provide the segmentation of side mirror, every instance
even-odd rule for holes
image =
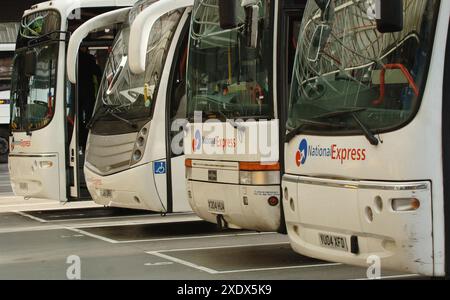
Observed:
[[[319,58],[320,52],[324,49],[328,42],[330,35],[332,31],[332,25],[334,21],[335,15],[335,4],[334,0],[315,0],[316,5],[318,6],[321,11],[321,17],[322,21],[320,23],[316,28],[314,32],[308,52],[307,59],[312,62],[316,62]]]
[[[258,33],[259,27],[258,29],[259,17],[259,6],[257,5],[252,5],[245,8],[246,16],[246,26],[247,36],[249,37],[248,42],[248,47],[255,48],[257,48],[258,38]]]
[[[321,17],[323,22],[329,23],[334,19],[335,9],[335,5],[334,0],[315,0],[317,6],[318,6],[322,13]]]
[[[37,64],[36,54],[32,49],[31,51],[27,51],[25,55],[25,59],[24,64],[25,64],[24,68],[24,72],[27,77],[30,77],[36,74],[36,62]]]
[[[404,26],[403,19],[403,0],[377,0],[375,8],[376,12],[376,16],[377,30],[381,33],[390,33],[402,31]]]
[[[239,4],[239,0],[218,0],[219,12],[219,17],[220,27],[225,30],[228,29],[232,29],[237,27],[238,25],[238,13],[237,8]]]
[[[331,33],[331,27],[326,24],[319,24],[316,28],[313,35],[308,51],[308,55],[307,57],[310,62],[316,62],[319,58],[320,53],[325,47],[328,41],[329,37]]]

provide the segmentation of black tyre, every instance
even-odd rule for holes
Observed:
[[[9,130],[5,128],[0,128],[0,163],[6,163],[8,162],[9,146]]]

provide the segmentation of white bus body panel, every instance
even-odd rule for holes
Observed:
[[[145,9],[137,16],[132,25],[131,28],[129,43],[129,64],[131,72],[138,74],[145,72],[146,67],[147,47],[150,33],[155,22],[163,15],[177,9],[181,9],[189,7],[194,4],[194,0],[173,0],[169,1],[161,1],[157,2]]]
[[[300,253],[321,259],[367,266],[366,258],[371,255],[380,255],[382,268],[399,270],[433,276],[445,276],[445,246],[443,182],[442,165],[442,128],[441,119],[443,76],[447,32],[450,13],[450,1],[441,1],[441,5],[432,58],[425,91],[420,109],[415,118],[410,124],[396,131],[380,135],[381,143],[377,146],[371,146],[364,136],[332,137],[310,136],[299,136],[285,146],[285,162],[286,174],[283,180],[283,190],[287,189],[287,200],[285,193],[284,206],[290,238],[293,248]],[[345,160],[336,159],[337,151],[334,157],[308,156],[304,164],[297,167],[296,154],[303,139],[312,147],[329,148],[336,144],[335,149],[365,149],[365,159],[357,159],[358,155]],[[359,254],[353,255],[337,250],[320,247],[317,231],[344,236],[357,235],[361,242]],[[389,201],[399,197],[414,197],[420,200],[420,208],[415,211],[401,213],[393,211]],[[418,183],[429,186],[424,190],[401,191],[402,187]],[[373,200],[379,195],[383,202],[383,210],[378,214]],[[373,210],[373,221],[369,222],[365,217],[367,206]],[[298,212],[294,214],[290,206],[291,198]],[[352,190],[351,185],[364,185],[364,189],[356,187]],[[337,186],[348,183],[349,186],[338,188],[329,186]],[[325,184],[311,184],[318,181]],[[380,188],[366,188],[372,185]]]
[[[98,204],[107,206],[128,208],[149,210],[159,212],[165,212],[166,203],[161,202],[158,189],[153,176],[152,164],[146,164],[115,174],[108,176],[100,176],[90,170],[87,164],[84,169],[88,189],[94,201]]]
[[[10,104],[0,104],[0,125],[9,125],[10,121]],[[4,44],[0,44],[0,52],[13,52],[15,49],[15,44],[7,43],[2,43]],[[0,100],[10,100],[10,91],[0,91]]]
[[[353,181],[322,179],[307,177],[296,177],[284,176],[283,188],[287,188],[289,198],[284,198],[284,210],[288,231],[294,250],[308,256],[328,259],[331,252],[333,256],[332,261],[354,264],[367,267],[369,257],[376,254],[381,260],[381,268],[394,269],[412,273],[429,274],[433,272],[432,213],[431,182],[414,182],[402,183]],[[399,212],[392,209],[392,199],[406,199],[415,198],[419,199],[421,206],[419,210],[412,212]],[[320,245],[320,234],[331,236],[344,237],[347,241],[347,251],[330,249]],[[358,255],[351,252],[351,235],[356,235],[358,239]],[[374,221],[370,221],[367,211],[370,207]],[[293,196],[291,192],[298,195],[297,200],[290,200]],[[382,205],[378,207],[377,198],[381,199]],[[409,191],[410,187],[420,187]]]
[[[68,79],[72,84],[76,84],[77,80],[77,68],[78,54],[80,46],[83,40],[88,36],[91,31],[97,30],[103,27],[109,26],[118,23],[124,22],[127,17],[131,7],[120,9],[105,13],[101,15],[95,17],[86,22],[77,29],[72,35],[69,42],[67,53],[67,71]]]
[[[93,172],[93,168],[86,161],[85,172],[88,188],[93,198],[96,203],[109,206],[142,209],[160,212],[166,212],[168,200],[167,189],[167,171],[160,175],[154,168],[154,162],[167,162],[166,140],[166,126],[170,126],[166,119],[167,92],[170,75],[171,67],[175,60],[174,56],[183,28],[191,9],[187,9],[181,19],[168,52],[163,72],[161,77],[152,120],[149,124],[149,132],[146,147],[141,161],[130,169],[107,176],[103,176]],[[180,174],[185,174],[184,155],[171,160],[172,185],[177,188],[172,192],[173,202],[173,212],[185,212],[192,211],[187,198],[186,185],[177,183],[180,179]],[[99,190],[108,190],[112,191],[114,201],[110,201],[99,196]],[[140,204],[133,200],[135,194],[140,198]],[[108,137],[114,140],[114,135]],[[145,10],[151,9],[154,4]],[[158,14],[155,18],[162,16]]]
[[[246,122],[241,129],[236,129],[229,123],[217,123],[189,124],[185,139],[185,151],[187,159],[192,159],[192,167],[188,172],[187,181],[189,200],[194,212],[203,219],[213,223],[217,223],[217,213],[210,212],[208,206],[208,200],[223,201],[226,210],[222,215],[230,228],[243,228],[264,231],[277,231],[280,226],[280,206],[268,206],[268,198],[274,196],[280,199],[280,186],[276,184],[270,185],[240,185],[240,178],[239,163],[236,159],[247,162],[263,162],[271,163],[279,161],[278,139],[279,125],[277,120],[257,122]],[[268,141],[262,152],[258,145],[262,136]],[[211,170],[217,171],[217,178],[213,181],[208,177]],[[200,133],[200,149],[194,149],[195,145],[199,145],[198,133]],[[258,136],[258,140],[252,139]]]
[[[60,188],[59,183],[54,181],[54,179],[59,177],[59,159],[57,154],[39,155],[33,156],[28,154],[21,157],[20,155],[14,156],[10,156],[10,171],[11,185],[15,195],[29,198],[34,197],[34,198],[57,199],[59,196]]]
[[[60,187],[65,185],[66,180],[65,176],[60,176],[61,170],[65,170],[65,158],[59,153],[54,151],[60,147],[65,147],[63,132],[55,129],[56,124],[55,120],[58,116],[58,112],[51,123],[39,131],[39,134],[33,134],[29,136],[24,133],[15,132],[10,139],[9,169],[12,188],[15,194],[19,196],[42,198],[54,200],[66,199],[65,189]]]
[[[10,122],[10,105],[8,104],[0,104],[0,124],[9,124]],[[10,99],[10,91],[0,91],[0,100],[5,100]]]
[[[184,147],[188,159],[216,160],[221,161],[236,161],[239,156],[239,161],[248,162],[274,163],[279,161],[279,120],[276,119],[268,121],[249,121],[238,123],[241,128],[234,128],[232,124],[228,122],[220,122],[188,123],[186,133]],[[201,147],[194,150],[193,142],[195,142]],[[195,137],[200,133],[200,139]]]
[[[23,132],[14,132],[10,140],[10,150],[9,167],[11,175],[11,183],[15,194],[20,196],[42,198],[64,202],[67,201],[67,188],[65,156],[66,148],[65,134],[64,131],[66,119],[65,103],[64,99],[66,86],[65,75],[66,58],[65,45],[61,43],[58,56],[57,77],[55,101],[55,109],[53,119],[46,127],[32,132],[31,137]],[[124,6],[132,6],[136,0],[81,0],[77,1],[67,0],[57,0],[45,2],[32,6],[32,8],[24,12],[24,16],[44,10],[51,9],[57,10],[61,15],[61,30],[65,32],[67,25],[66,19],[71,15],[73,10],[78,8],[93,7]],[[29,171],[36,167],[34,163],[47,162],[49,157],[55,157],[55,161],[50,168],[41,172]],[[28,191],[20,189],[21,183],[23,188],[31,182],[36,188]],[[21,177],[22,174],[27,174],[24,178]],[[45,157],[42,159],[35,159],[39,157]]]

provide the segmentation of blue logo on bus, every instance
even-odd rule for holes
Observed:
[[[166,174],[166,162],[164,161],[160,161],[158,162],[154,162],[154,174],[159,175]]]
[[[300,144],[299,146],[299,150],[296,153],[296,163],[298,167],[305,164],[308,156],[308,143],[306,139],[303,139]]]
[[[199,129],[195,133],[194,139],[192,141],[192,148],[193,152],[200,150],[202,143],[202,137]]]

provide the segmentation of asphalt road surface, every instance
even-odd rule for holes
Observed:
[[[215,225],[199,220],[196,216],[190,213],[163,216],[146,212],[98,207],[86,208],[29,211],[25,205],[19,210],[9,211],[0,213],[0,279],[66,279],[71,277],[74,264],[78,266],[80,279],[153,279],[186,280],[199,279],[203,280],[240,279],[264,280],[281,279],[367,279],[366,269],[335,263],[321,261],[299,255],[292,251],[286,236],[274,233],[261,233],[239,230],[218,230]],[[12,195],[9,185],[6,165],[2,165],[0,177],[0,202]],[[393,272],[382,272],[383,278],[415,278],[415,275],[401,274]]]
[[[8,168],[7,164],[0,164],[0,197],[4,196],[8,196],[12,195],[12,191],[9,179],[9,175]]]

